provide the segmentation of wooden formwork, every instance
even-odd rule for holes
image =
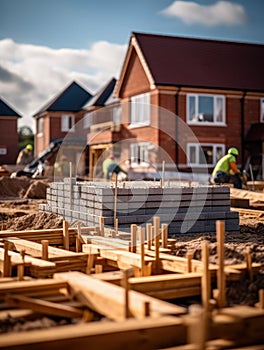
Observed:
[[[261,268],[261,264],[252,264],[249,256],[245,264],[224,266],[224,222],[217,221],[218,265],[209,264],[209,253],[207,241],[202,244],[202,261],[197,261],[188,253],[186,258],[174,256],[174,240],[168,240],[166,227],[161,226],[158,218],[154,218],[153,228],[143,229],[135,225],[131,227],[131,235],[129,240],[120,239],[122,233],[106,231],[101,222],[100,228],[84,228],[72,229],[65,223],[63,229],[47,232],[41,231],[13,232],[1,231],[0,265],[3,276],[0,280],[0,322],[6,317],[31,319],[40,315],[79,320],[77,325],[70,325],[19,333],[14,338],[7,334],[0,334],[0,349],[54,349],[71,348],[80,350],[89,348],[96,349],[106,348],[115,350],[122,349],[211,349],[240,348],[253,345],[258,346],[264,342],[262,327],[264,320],[264,294],[261,289],[258,307],[239,306],[227,308],[225,294],[226,282],[244,278],[246,273],[250,278]],[[189,308],[177,305],[175,299],[201,295],[201,305],[191,305]],[[97,321],[97,315],[106,318],[105,322]],[[51,239],[56,234],[56,240]],[[214,284],[216,289],[212,290]]]

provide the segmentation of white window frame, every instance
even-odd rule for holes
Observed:
[[[137,95],[131,97],[130,102],[130,127],[137,127],[146,126],[150,125],[151,120],[151,114],[150,97],[150,93],[146,93]]]
[[[260,122],[263,123],[264,123],[264,98],[261,98],[260,101]]]
[[[204,94],[187,94],[187,101],[186,105],[187,109],[186,112],[187,120],[187,124],[192,125],[206,125],[210,126],[211,125],[216,126],[214,125],[225,126],[226,124],[226,106],[225,97],[224,95]],[[200,121],[198,120],[199,110],[199,97],[204,97],[202,96],[208,97],[212,97],[213,99],[213,106],[214,112],[213,117],[213,121]],[[196,117],[195,120],[191,120],[191,116],[189,114],[190,103],[190,99],[192,96],[195,100],[195,113]],[[222,121],[217,121],[217,99],[221,99],[222,101],[222,109],[223,107],[222,116]]]
[[[71,114],[64,114],[66,115],[62,115],[61,120],[61,131],[64,132],[70,132],[68,131],[74,132],[75,130],[75,116]]]
[[[142,166],[149,166],[149,149],[150,143],[148,142],[141,142],[137,143],[134,143],[130,145],[130,155],[131,167]],[[138,152],[140,161],[138,163]]]
[[[225,153],[225,144],[202,143],[188,143],[187,146],[187,162],[188,166],[197,167],[214,167],[217,162],[220,159],[218,158],[217,160],[217,148],[221,148],[221,153],[223,157]],[[213,160],[212,164],[207,164],[209,163],[204,164],[200,164],[199,161],[199,149],[204,146],[207,147],[212,147],[213,155]],[[191,158],[191,154],[190,152],[192,147],[196,148],[195,149],[195,161],[193,164],[190,160]]]
[[[45,118],[41,117],[37,120],[37,133],[38,131],[37,135],[39,136],[43,135],[44,119]]]

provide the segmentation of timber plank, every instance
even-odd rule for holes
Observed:
[[[124,289],[120,287],[94,278],[78,272],[70,272],[66,273],[55,274],[54,277],[68,282],[74,293],[79,293],[78,297],[89,307],[102,314],[112,319],[119,320],[124,319]],[[146,302],[150,302],[150,312],[151,316],[172,315],[178,315],[186,313],[186,309],[145,295],[131,290],[129,293],[129,301],[130,311],[133,316],[137,318],[141,318],[144,317],[144,306]]]
[[[7,295],[5,299],[7,303],[11,306],[18,308],[26,308],[30,309],[35,312],[55,316],[70,318],[79,318],[83,316],[83,312],[75,307],[70,306],[56,303],[45,300],[35,299],[29,297],[13,294],[11,295]]]

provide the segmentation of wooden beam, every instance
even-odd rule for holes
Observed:
[[[31,332],[21,332],[12,337],[8,334],[1,335],[0,349],[4,349],[9,350],[13,349],[20,350],[37,350],[76,349],[80,350],[95,349],[120,350],[129,349],[145,350],[148,349],[159,349],[186,343],[186,334],[185,327],[177,317],[167,317],[156,319],[150,317],[139,320],[130,319],[125,322],[114,322],[110,321],[100,322],[92,322],[88,324],[69,325],[57,327]]]
[[[5,300],[10,306],[23,309],[27,308],[39,313],[55,316],[69,318],[80,318],[83,316],[83,312],[77,308],[73,307],[67,305],[59,304],[52,302],[38,299],[34,299],[29,297],[18,295],[13,294],[6,296]]]
[[[68,283],[78,299],[97,312],[115,320],[124,320],[124,305],[123,288],[106,282],[101,281],[81,273],[77,272],[69,272],[67,273],[55,274],[54,277],[67,282]],[[138,318],[144,317],[144,303],[149,301],[151,310],[151,316],[174,315],[184,314],[187,310],[185,308],[162,301],[131,290],[130,293],[130,311],[132,316]]]

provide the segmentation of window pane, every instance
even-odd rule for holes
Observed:
[[[195,164],[196,162],[196,147],[194,146],[190,146],[189,149],[189,161],[191,164]]]
[[[203,146],[199,147],[199,164],[213,164],[213,147],[211,146]]]
[[[189,96],[188,99],[188,113],[189,121],[196,121],[195,115],[196,117],[195,106],[195,97],[193,96]]]
[[[200,121],[206,121],[213,122],[213,115],[214,111],[213,104],[213,97],[209,96],[199,96],[198,99],[199,106],[198,107],[198,114],[199,112],[198,119]]]
[[[223,153],[223,147],[219,146],[217,146],[216,149],[216,153],[215,155],[216,159],[215,164],[222,156],[223,158],[224,153],[223,155],[224,151]]]
[[[218,122],[224,122],[223,117],[223,98],[221,97],[216,97],[216,104],[215,109],[216,113],[216,117],[215,121]]]

